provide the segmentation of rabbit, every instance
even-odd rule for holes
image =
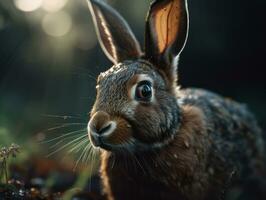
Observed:
[[[143,51],[127,23],[117,11],[103,1],[93,0],[88,0],[89,7],[101,47],[105,54],[113,64],[112,67],[98,76],[96,89],[97,93],[88,124],[88,137],[94,147],[99,150],[101,159],[100,170],[103,187],[103,192],[108,200],[140,200],[144,199],[163,200],[178,199],[182,200],[229,199],[237,192],[239,199],[247,190],[245,186],[248,180],[259,178],[264,174],[264,145],[262,132],[255,118],[245,105],[206,90],[194,88],[183,89],[178,85],[177,66],[180,55],[187,41],[189,25],[189,18],[187,0],[156,0],[151,3],[146,20],[145,35],[145,46]]]

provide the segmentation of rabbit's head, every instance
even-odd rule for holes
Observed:
[[[88,124],[88,135],[93,145],[116,152],[127,150],[132,151],[147,150],[163,146],[169,142],[176,133],[180,122],[180,111],[177,102],[176,91],[177,67],[178,57],[184,46],[187,38],[188,28],[188,19],[187,4],[186,0],[157,0],[152,3],[146,21],[145,46],[143,53],[138,42],[124,19],[113,9],[101,1],[94,0],[90,0],[89,5],[93,18],[99,41],[104,52],[114,65],[109,69],[98,76],[97,85],[97,94],[95,103],[91,112],[91,118]]]

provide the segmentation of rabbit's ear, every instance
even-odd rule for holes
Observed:
[[[125,60],[139,58],[141,55],[141,50],[139,44],[126,21],[121,17],[119,13],[109,6],[102,1],[96,0],[88,0],[90,10],[92,14],[94,23],[99,41],[103,50],[108,58],[115,64]]]
[[[183,49],[185,45],[187,38],[189,21],[188,23],[188,17],[187,0],[155,0],[151,5],[150,10],[147,17],[146,25],[145,46],[145,50],[146,58],[149,60],[162,70],[165,71],[167,76],[173,76],[176,72],[177,63],[178,57],[180,53]]]

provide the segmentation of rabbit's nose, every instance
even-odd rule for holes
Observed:
[[[108,129],[109,131],[111,127],[111,123],[107,123],[109,124],[103,126],[103,127],[98,128],[100,129],[94,129],[94,128],[93,126],[92,131],[98,134],[99,135],[104,135],[104,133],[108,132]]]
[[[110,120],[110,117],[108,113],[101,111],[99,111],[94,114],[89,122],[88,126],[88,130],[90,134],[97,137],[102,136],[107,136],[111,134],[114,130],[116,128],[116,124],[115,122]]]

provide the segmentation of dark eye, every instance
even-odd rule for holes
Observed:
[[[152,96],[152,89],[151,82],[147,81],[143,81],[139,83],[136,88],[135,95],[135,99],[139,101],[150,101]]]

